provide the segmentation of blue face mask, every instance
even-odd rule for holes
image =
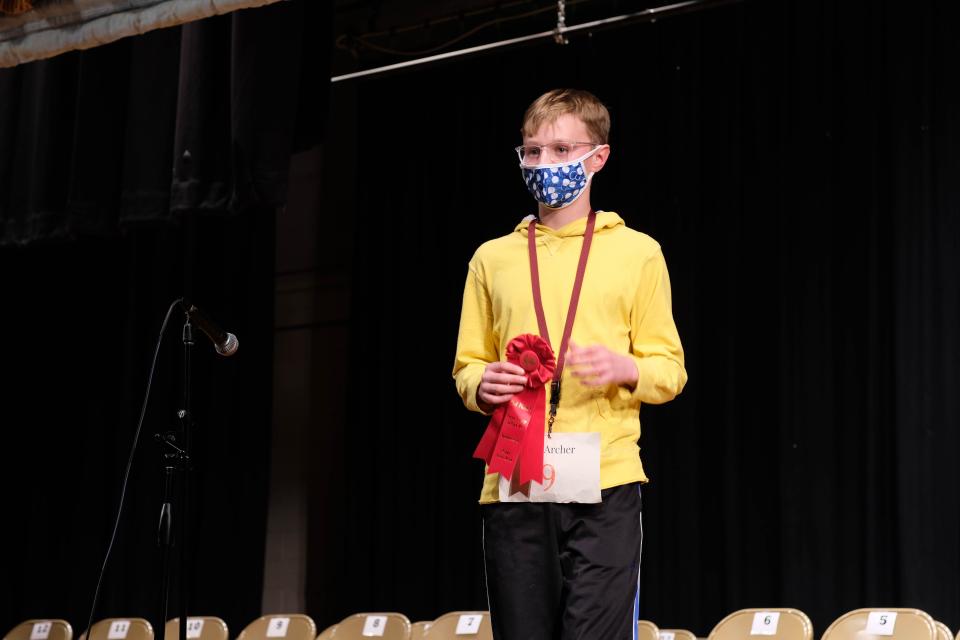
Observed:
[[[550,208],[560,209],[570,205],[582,195],[592,177],[593,172],[587,172],[583,161],[597,150],[595,148],[571,163],[564,163],[546,164],[534,166],[521,166],[522,175],[529,191],[538,202]]]

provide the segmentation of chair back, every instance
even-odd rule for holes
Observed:
[[[822,636],[822,640],[874,640],[937,640],[937,630],[933,619],[925,612],[915,609],[902,608],[878,609],[863,608],[851,611],[842,615],[831,624]]]
[[[188,640],[229,640],[229,631],[226,623],[223,619],[213,616],[189,616],[185,635]],[[166,621],[164,632],[164,640],[178,640],[180,631],[179,626],[179,617]]]
[[[738,640],[752,636],[761,636],[787,640],[812,640],[813,630],[809,618],[799,610],[787,608],[770,608],[768,609],[744,609],[733,612],[720,621],[709,634],[709,640]]]
[[[236,640],[315,640],[317,635],[315,623],[310,617],[302,614],[273,614],[259,617],[244,628],[240,633]]]
[[[489,612],[485,611],[477,611],[471,612],[460,611],[443,614],[430,624],[423,640],[466,640],[470,638],[477,640],[492,640],[493,636]]]
[[[433,621],[419,621],[411,623],[411,629],[410,640],[425,640],[427,630],[431,625]]]
[[[935,625],[937,629],[937,640],[954,640],[953,635],[949,628],[943,623],[938,621],[934,621]]]
[[[381,612],[379,613],[360,613],[349,616],[338,623],[333,636],[333,640],[365,640],[372,637],[382,638],[386,640],[410,640],[410,622],[405,615],[394,612]]]
[[[31,619],[20,623],[12,629],[4,636],[2,640],[72,640],[73,631],[71,626],[67,621],[60,619]]]
[[[154,632],[151,624],[146,619],[130,617],[131,618],[107,618],[94,623],[90,632],[90,640],[154,640]],[[86,640],[88,634],[82,633],[79,640]]]
[[[316,640],[332,640],[334,632],[336,628],[335,624],[328,627],[318,635]]]
[[[637,640],[659,640],[659,629],[653,622],[646,620],[639,620],[637,624]]]
[[[680,629],[660,629],[658,634],[659,640],[697,640],[695,634],[688,630]]]

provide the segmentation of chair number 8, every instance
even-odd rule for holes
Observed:
[[[545,483],[542,490],[547,491],[552,487],[555,482],[556,478],[556,472],[552,464],[544,464],[543,469],[543,476]]]

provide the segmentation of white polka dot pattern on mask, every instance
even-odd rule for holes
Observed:
[[[530,167],[521,167],[522,175],[529,192],[539,202],[550,208],[560,208],[569,205],[581,195],[590,178],[585,173],[582,160],[571,164],[560,166]]]

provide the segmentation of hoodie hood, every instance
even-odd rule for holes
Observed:
[[[562,238],[569,237],[584,236],[588,217],[584,216],[573,221],[558,229],[554,229],[538,223],[535,228],[536,237],[551,236]],[[616,212],[596,211],[595,233],[601,233],[607,229],[612,229],[619,226],[626,226],[623,220]],[[531,215],[525,218],[515,227],[515,231],[520,233],[526,238],[529,222],[536,217]]]

